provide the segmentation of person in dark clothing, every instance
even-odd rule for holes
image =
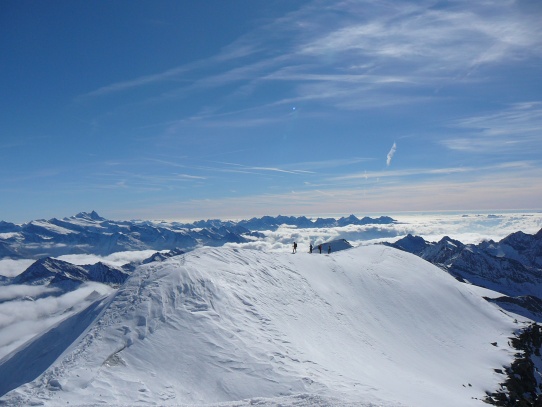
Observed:
[[[312,253],[313,251],[313,247],[312,243],[310,243],[309,248],[309,253]]]
[[[295,241],[293,244],[293,252],[291,253],[296,253],[297,248],[297,244]]]
[[[328,254],[332,253],[331,252],[331,247],[329,244],[328,249]]]
[[[322,244],[319,244],[318,247],[320,255],[322,252]]]

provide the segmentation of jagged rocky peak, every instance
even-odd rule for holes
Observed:
[[[542,230],[535,235],[530,235],[520,231],[513,233],[502,239],[499,243],[508,245],[519,251],[523,251],[534,245],[539,244],[538,241],[542,239]]]
[[[157,252],[145,259],[140,263],[145,264],[146,264],[154,262],[160,262],[172,257],[184,254],[185,252],[183,249],[179,248],[175,248],[167,252]]]
[[[46,257],[36,261],[20,275],[14,278],[12,282],[18,284],[29,284],[33,285],[40,284],[49,284],[54,285],[68,282],[78,284],[85,281],[93,281],[111,285],[118,285],[123,283],[129,275],[127,271],[101,262],[91,265],[80,266],[54,258]]]
[[[378,220],[382,223],[387,223],[389,224],[396,223],[396,222],[392,217],[388,216],[381,216],[376,220]]]
[[[428,244],[422,237],[418,236],[414,236],[409,233],[408,235],[401,239],[395,242],[395,245],[400,248],[411,253],[419,254],[426,248]]]
[[[13,282],[17,284],[41,284],[49,282],[58,275],[62,275],[66,274],[79,276],[79,275],[84,274],[84,270],[80,267],[64,261],[49,257],[45,257],[36,261],[22,273],[18,276],[14,278]]]
[[[448,236],[444,236],[439,242],[439,244],[443,244],[449,246],[460,248],[466,245],[463,244],[463,243],[457,240],[453,239]]]
[[[83,266],[88,273],[87,277],[89,281],[94,281],[110,285],[118,285],[123,283],[127,279],[129,275],[128,271],[121,268],[116,267],[100,262],[92,265]]]
[[[352,224],[356,225],[360,223],[360,221],[355,215],[351,214],[350,216],[346,217],[341,217],[337,222],[338,225],[341,226],[345,226],[351,224]]]
[[[90,213],[86,212],[81,212],[74,216],[74,218],[81,219],[96,221],[105,221],[106,219],[100,216],[96,211],[92,210]]]
[[[71,264],[51,257],[45,257],[38,260],[31,265],[27,270],[39,269],[48,270],[52,272],[56,272],[57,271],[65,264]]]
[[[20,231],[21,227],[13,223],[2,221],[0,221],[0,233],[3,233],[16,232]]]

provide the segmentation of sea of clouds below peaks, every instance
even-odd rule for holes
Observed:
[[[262,238],[254,238],[248,242],[240,244],[229,243],[226,245],[270,252],[291,252],[294,240],[298,243],[298,252],[307,252],[310,243],[314,244],[339,239],[346,239],[354,246],[367,245],[384,241],[395,241],[409,233],[421,236],[430,241],[437,241],[446,235],[466,243],[476,243],[491,239],[497,241],[518,230],[532,235],[542,228],[542,213],[534,212],[496,215],[424,215],[406,215],[394,217],[397,223],[382,225],[352,225],[340,227],[303,229],[287,226],[283,226],[274,231],[265,231]],[[0,359],[15,349],[26,340],[44,331],[66,317],[66,312],[75,313],[93,299],[88,296],[95,291],[103,295],[113,291],[111,287],[97,283],[85,283],[74,291],[59,295],[48,295],[50,288],[13,285],[0,287]],[[92,264],[100,261],[118,266],[135,261],[140,261],[153,255],[153,250],[131,252],[119,252],[104,257],[86,254],[60,256],[60,259],[75,264]],[[35,260],[15,260],[5,259],[0,261],[0,275],[12,277],[24,271]]]
[[[247,243],[229,243],[225,245],[271,252],[280,252],[291,251],[293,242],[297,242],[299,252],[308,251],[310,243],[314,245],[338,239],[345,239],[355,246],[373,244],[383,242],[393,242],[409,234],[420,236],[427,241],[438,241],[446,235],[467,244],[490,240],[498,241],[512,233],[520,231],[529,234],[534,234],[542,228],[542,212],[519,212],[517,213],[483,214],[401,214],[393,217],[397,222],[390,224],[349,225],[340,227],[318,228],[300,228],[284,225],[275,230],[261,231],[261,237],[251,237]],[[144,260],[156,251],[150,250],[143,251],[118,252],[105,256],[89,254],[75,254],[60,256],[59,259],[78,265],[93,264],[99,261],[116,266],[121,266],[130,262]],[[35,261],[25,259],[21,260],[1,259],[0,264],[0,275],[10,277],[18,275]]]

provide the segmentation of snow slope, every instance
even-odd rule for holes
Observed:
[[[512,353],[507,344],[508,338],[519,325],[468,287],[429,263],[413,255],[386,246],[365,246],[330,254],[272,254],[254,250],[229,248],[204,248],[163,261],[138,267],[109,303],[99,302],[105,308],[76,342],[64,344],[67,349],[40,377],[0,398],[5,405],[19,406],[41,403],[49,406],[68,405],[179,405],[218,403],[222,406],[331,406],[484,406],[485,391],[494,391],[505,377],[493,371],[512,362]],[[46,349],[51,346],[45,334],[40,345]]]

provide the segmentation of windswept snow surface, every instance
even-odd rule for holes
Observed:
[[[160,262],[139,266],[91,326],[37,379],[10,392],[1,399],[7,405],[19,406],[41,403],[47,406],[84,405],[183,405],[206,404],[225,406],[394,406],[431,407],[484,406],[485,391],[494,391],[505,377],[493,371],[511,363],[512,353],[507,344],[508,338],[518,326],[495,306],[486,302],[475,292],[436,267],[413,255],[386,246],[365,246],[326,255],[302,253],[292,254],[265,253],[257,250],[228,248],[204,248]]]

